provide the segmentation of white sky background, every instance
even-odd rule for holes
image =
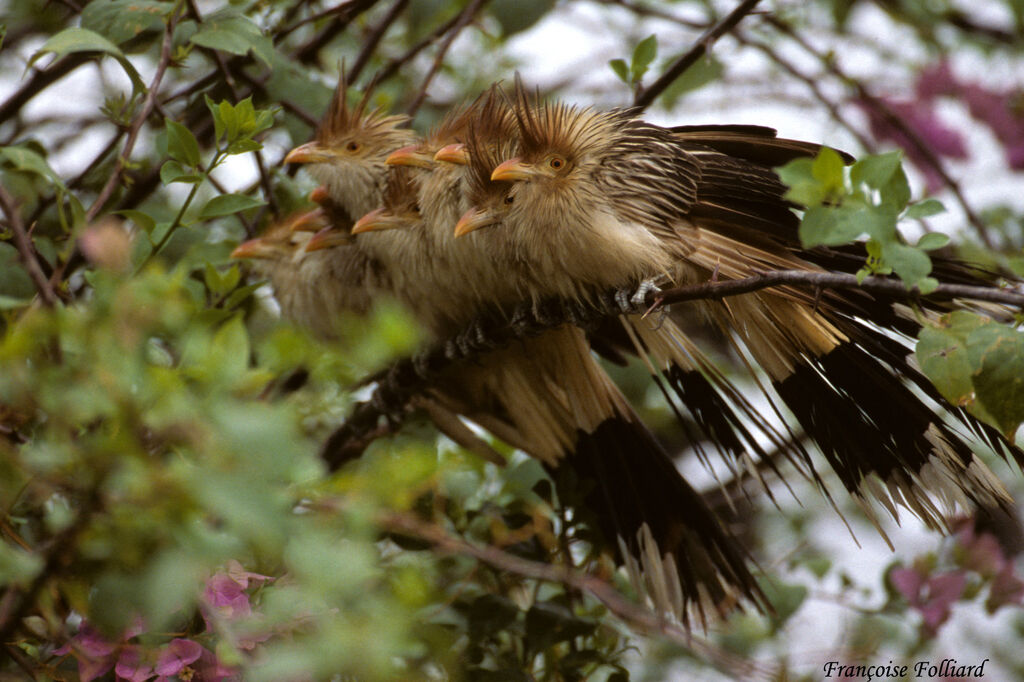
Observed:
[[[653,32],[659,35],[659,56],[645,80],[650,84],[666,58],[687,50],[696,34],[666,21],[650,20],[638,27],[632,14],[620,8],[576,2],[562,5],[538,25],[512,39],[509,48],[522,62],[520,70],[529,84],[542,86],[562,81],[569,74],[582,74],[566,93],[567,98],[584,105],[613,106],[628,104],[629,93],[606,64],[610,58],[629,57],[636,42]],[[777,99],[759,103],[758,97],[776,88],[756,81],[766,73],[766,59],[751,48],[736,54],[733,41],[726,36],[716,50],[726,64],[730,78],[750,85],[727,89],[712,85],[685,97],[671,115],[654,106],[647,115],[653,122],[669,124],[712,123],[751,123],[777,128],[781,136],[824,142],[857,154],[862,151],[845,131],[829,119],[823,108],[802,106],[800,100],[811,96],[801,84],[790,82],[787,89],[795,96],[792,105]],[[961,104],[947,100],[939,110],[947,124],[965,131],[972,157],[964,163],[945,163],[976,209],[1003,202],[1024,211],[1024,175],[1008,171],[999,146],[987,129],[975,124]],[[852,612],[827,598],[810,600],[790,624],[792,663],[805,672],[819,675],[823,662],[833,660]],[[814,539],[849,575],[873,581],[894,557],[871,527],[857,529],[860,550],[834,512],[825,510],[814,524]],[[118,64],[106,58],[99,67],[82,68],[60,82],[60,101],[36,98],[27,105],[30,117],[47,115],[71,118],[96,115],[102,101],[97,75],[126,92],[130,86]],[[956,607],[955,622],[943,629],[939,650],[968,664],[974,663],[969,642],[995,636],[1010,624],[1007,612],[991,621],[980,610]],[[878,63],[876,51],[852,47],[842,49],[841,66],[855,76],[891,72],[892,80],[868,83],[875,93],[901,98],[913,98],[913,75],[900,65],[893,69]],[[953,72],[960,78],[997,88],[1024,83],[1024,64],[995,63],[967,50],[953,56]],[[918,43],[898,29],[876,7],[862,4],[852,23],[854,33],[892,46],[902,60],[921,56],[907,53]],[[63,177],[75,176],[107,140],[106,134],[85,136],[49,160]],[[895,556],[907,559],[936,547],[938,537],[907,517],[902,529],[890,524],[888,530],[898,549]],[[43,40],[19,47],[19,54],[0,55],[0,100],[21,86],[25,62]],[[231,190],[247,187],[256,177],[249,155],[234,158],[217,176]],[[977,21],[1009,26],[1002,3],[992,0],[962,3]],[[945,193],[939,195],[950,213],[929,220],[932,228],[954,233],[965,223],[955,199]],[[817,72],[816,61],[796,51],[786,55],[809,73]],[[287,135],[268,139],[268,159],[286,151]],[[1004,480],[1016,483],[1017,499],[1021,499],[1020,473],[1003,467],[995,471]],[[155,65],[136,57],[130,58],[148,83]],[[665,9],[695,20],[701,20],[692,7],[669,5]],[[908,168],[915,197],[921,197],[924,182],[912,168]],[[710,480],[706,471],[688,467],[687,476],[698,483]],[[826,508],[813,500],[816,493],[806,488],[801,497],[813,507]],[[468,33],[454,43],[451,60],[458,59],[460,43],[474,39]],[[783,522],[784,512],[766,524],[766,533]],[[799,547],[776,547],[779,559]],[[838,592],[837,569],[826,588]],[[144,155],[147,139],[143,136],[134,155]],[[864,121],[857,111],[844,112],[858,124]],[[796,511],[791,499],[782,493],[782,505]],[[441,93],[446,85],[440,78],[434,87]],[[678,679],[693,679],[688,672],[679,674]],[[746,93],[742,100],[735,97],[737,90]],[[740,26],[748,26],[757,19],[749,18]],[[734,2],[720,4],[728,11]],[[868,583],[879,595],[879,585]],[[598,102],[595,93],[606,93]]]

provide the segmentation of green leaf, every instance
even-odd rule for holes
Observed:
[[[165,185],[177,182],[192,184],[202,182],[204,176],[188,172],[181,165],[181,164],[173,160],[169,160],[161,166],[160,174],[161,180]]]
[[[947,401],[956,406],[967,407],[974,399],[974,387],[971,379],[973,370],[966,348],[965,340],[945,327],[925,327],[921,332],[915,350],[915,356],[922,371]]]
[[[199,167],[200,162],[200,155],[198,142],[190,130],[183,125],[169,118],[165,119],[168,153],[172,158],[193,168]]]
[[[809,158],[799,158],[777,168],[776,171],[783,183],[790,188],[786,193],[785,197],[794,202],[810,208],[820,205],[824,201],[825,197],[820,181],[815,178],[813,170],[814,161]]]
[[[813,177],[821,183],[823,191],[826,197],[841,195],[844,188],[844,171],[845,165],[838,152],[828,147],[822,147],[820,152],[814,160],[811,169]]]
[[[502,36],[507,37],[525,30],[532,26],[554,7],[556,0],[497,0],[490,3],[489,11],[498,22],[501,28]]]
[[[926,251],[932,250],[944,247],[950,242],[950,238],[946,235],[941,233],[927,233],[921,237],[916,246],[916,248]]]
[[[922,251],[895,241],[882,244],[882,259],[884,263],[892,267],[895,272],[909,288],[915,286],[931,272],[932,266],[930,258]]]
[[[967,350],[974,368],[973,382],[977,398],[1002,432],[1011,442],[1024,417],[1024,333],[998,323],[989,323],[971,332],[967,338]]]
[[[713,56],[709,56],[697,61],[687,69],[668,86],[660,99],[662,106],[670,110],[684,94],[698,89],[721,78],[725,70],[725,65]]]
[[[78,52],[100,52],[114,57],[122,66],[131,80],[136,92],[144,92],[146,87],[134,66],[129,62],[119,47],[103,36],[89,29],[77,27],[72,27],[64,30],[48,39],[40,49],[35,52],[28,62],[28,66],[32,66],[38,59],[48,53],[52,53],[59,57]]]
[[[155,225],[155,221],[153,217],[146,213],[141,211],[130,209],[124,209],[116,212],[129,220],[141,229],[144,233],[151,233]]]
[[[273,55],[273,48],[270,42],[250,19],[228,8],[207,16],[191,39],[192,44],[241,56],[246,55],[251,49],[257,58],[269,66]]]
[[[941,201],[930,198],[915,203],[909,206],[904,215],[907,219],[920,219],[947,212]]]
[[[107,0],[103,2],[90,2],[81,12],[81,26],[99,33],[119,45],[147,31],[163,31],[165,18],[173,9],[173,3],[150,0]]]
[[[45,158],[35,151],[24,146],[9,146],[0,148],[0,154],[18,170],[34,173],[49,181],[62,190],[67,190],[62,180],[48,164]]]
[[[799,236],[805,249],[821,245],[831,246],[850,243],[865,233],[871,235],[884,227],[880,222],[885,218],[876,212],[868,209],[849,206],[830,207],[826,206],[816,206],[806,211],[799,227]]]
[[[609,60],[609,65],[615,74],[626,84],[630,84],[629,69],[625,61],[620,58]]]
[[[808,589],[802,585],[785,583],[776,578],[767,577],[759,581],[764,594],[773,608],[774,612],[771,617],[774,628],[780,628],[791,616],[797,612],[808,596]]]
[[[887,208],[897,215],[904,212],[904,210],[910,200],[911,194],[909,182],[900,164],[895,169],[889,180],[880,190],[881,198],[881,206]]]
[[[198,219],[203,220],[232,214],[263,205],[267,202],[244,195],[231,193],[220,195],[213,198],[203,207],[199,213]]]
[[[234,155],[257,151],[263,148],[262,144],[249,138],[241,138],[229,144],[226,150],[227,154]]]
[[[863,157],[853,165],[850,172],[852,184],[855,188],[862,184],[866,184],[873,189],[882,189],[891,179],[901,162],[901,152],[895,151],[888,153]]]
[[[639,83],[657,55],[657,38],[655,34],[651,34],[637,45],[633,52],[630,73],[631,79],[633,83]]]

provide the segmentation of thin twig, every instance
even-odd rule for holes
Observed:
[[[348,83],[354,83],[357,79],[386,32],[409,4],[409,0],[397,0],[383,19],[374,27],[368,36],[364,39],[362,47],[351,69],[347,75]]]
[[[548,564],[523,558],[493,546],[478,545],[452,535],[439,526],[422,521],[408,514],[396,512],[377,513],[376,523],[385,530],[415,537],[431,544],[440,552],[471,557],[500,571],[530,579],[560,584],[591,596],[603,604],[609,611],[635,631],[648,635],[659,635],[702,656],[742,678],[750,679],[752,675],[764,675],[758,663],[738,657],[694,636],[691,632],[650,610],[629,600],[604,579],[564,565]]]
[[[347,27],[351,21],[374,6],[378,0],[350,0],[330,10],[335,16],[326,28],[298,49],[294,55],[294,59],[301,63],[306,63],[312,60],[322,47]]]
[[[764,54],[778,66],[803,83],[813,95],[816,100],[824,106],[835,121],[851,134],[866,153],[874,153],[874,143],[861,133],[856,126],[845,117],[840,110],[838,104],[827,97],[820,86],[819,80],[800,71],[795,65],[780,54],[771,46],[761,41],[750,38],[738,31],[733,34],[740,43],[758,50]]]
[[[426,96],[426,92],[430,84],[440,67],[450,47],[455,39],[474,17],[487,0],[472,0],[460,14],[457,21],[440,46],[430,69],[426,75],[416,96],[407,111],[409,116],[415,115]]]
[[[670,289],[653,295],[653,305],[657,306],[697,299],[707,299],[714,300],[781,285],[826,289],[861,289],[865,291],[908,300],[927,298],[942,300],[961,298],[998,303],[1024,308],[1024,294],[1010,289],[956,284],[942,284],[927,294],[922,294],[917,288],[909,289],[898,279],[870,276],[858,283],[856,275],[844,273],[816,272],[800,270],[766,272],[742,279],[709,282]]]
[[[173,34],[182,6],[178,5],[168,19],[162,43],[160,56],[155,73],[140,110],[130,126],[124,147],[107,182],[86,213],[85,219],[87,223],[93,221],[110,197],[121,178],[121,174],[133,149],[140,131],[153,109],[164,74],[170,62]]]
[[[6,214],[16,247],[20,257],[41,298],[46,305],[52,307],[57,301],[57,297],[51,284],[47,279],[40,266],[32,243],[23,223],[20,212],[13,198],[4,188],[0,185],[0,208]]]
[[[427,47],[432,44],[440,37],[452,29],[461,18],[461,14],[453,17],[412,46],[404,53],[388,61],[373,77],[373,81],[379,83],[384,81],[391,76],[400,68],[414,58]]]
[[[678,78],[691,66],[708,53],[711,46],[721,37],[727,33],[739,23],[746,15],[750,13],[760,0],[743,0],[734,10],[721,21],[707,31],[698,39],[690,50],[675,61],[669,67],[650,87],[639,91],[634,100],[633,105],[641,110],[645,109]]]
[[[802,37],[785,22],[776,17],[768,16],[766,21],[792,39],[807,52],[819,60],[827,71],[855,90],[858,98],[866,105],[878,112],[888,123],[905,135],[923,159],[939,176],[960,205],[968,221],[975,230],[979,238],[987,248],[994,250],[995,246],[989,235],[987,227],[967,200],[959,184],[947,171],[941,160],[911,127],[884,102],[870,93],[861,81],[847,74],[832,56],[821,52]]]

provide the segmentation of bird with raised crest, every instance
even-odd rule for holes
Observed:
[[[517,153],[493,167],[491,179],[513,183],[503,197],[501,224],[525,267],[539,274],[541,289],[532,295],[586,298],[596,292],[638,286],[642,296],[654,281],[681,284],[744,278],[764,271],[784,269],[822,271],[815,261],[835,261],[833,253],[804,251],[797,240],[798,218],[770,164],[811,152],[813,145],[779,139],[755,129],[730,133],[721,140],[651,125],[627,110],[602,111],[537,100],[517,81],[515,108],[521,140]],[[905,505],[931,527],[945,528],[945,516],[956,504],[994,506],[1010,501],[1002,485],[959,434],[935,412],[943,407],[992,447],[1019,460],[1022,452],[991,428],[943,401],[910,362],[910,348],[898,338],[919,324],[888,301],[860,292],[826,292],[819,296],[789,286],[688,304],[714,323],[767,374],[774,391],[813,440],[846,487],[877,524],[872,498],[897,519],[896,504]],[[907,384],[915,385],[937,403],[926,404]],[[808,462],[804,453],[793,452],[794,460]]]

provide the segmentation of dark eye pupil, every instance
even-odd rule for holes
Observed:
[[[354,151],[359,148],[358,147],[358,143],[354,142],[349,142],[351,143],[348,143],[347,147],[350,151]]]
[[[512,204],[514,201],[514,197],[510,195],[505,197],[504,202],[507,204]]]

